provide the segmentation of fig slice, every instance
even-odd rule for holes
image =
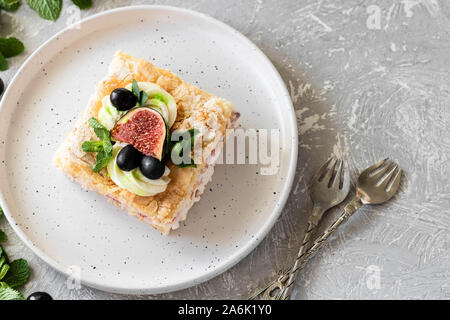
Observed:
[[[114,140],[130,144],[144,155],[154,157],[161,161],[166,135],[166,124],[161,114],[156,110],[146,107],[140,107],[131,110],[122,117],[115,125],[111,132],[111,136]]]

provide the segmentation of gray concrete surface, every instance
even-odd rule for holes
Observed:
[[[134,4],[165,4],[193,9],[210,15],[232,26],[248,37],[262,49],[277,67],[290,91],[298,119],[300,145],[297,174],[289,200],[280,219],[267,237],[254,252],[230,270],[204,284],[178,292],[156,296],[129,296],[113,295],[84,287],[79,290],[68,290],[64,276],[54,271],[27,249],[4,220],[0,226],[10,237],[6,247],[11,256],[28,258],[33,271],[31,280],[23,290],[25,294],[35,291],[46,291],[59,299],[182,298],[245,298],[249,290],[261,284],[278,270],[287,266],[294,256],[310,209],[307,192],[307,182],[320,163],[332,152],[343,155],[347,159],[354,179],[359,171],[378,159],[389,156],[398,161],[406,172],[400,193],[395,199],[386,205],[364,208],[345,225],[307,266],[297,283],[294,293],[295,299],[450,299],[450,185],[448,181],[450,174],[450,109],[448,105],[450,96],[450,2],[443,0],[384,0],[380,1],[288,0],[280,1],[192,0],[142,1],[97,1],[93,9],[81,13],[83,17],[111,8]],[[55,24],[42,20],[25,5],[15,14],[1,13],[0,34],[18,36],[26,43],[26,53],[9,61],[13,67],[0,75],[8,83],[22,62],[45,40],[66,26],[70,13],[66,10]],[[327,214],[325,224],[338,214],[337,210]]]

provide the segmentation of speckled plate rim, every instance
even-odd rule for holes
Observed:
[[[291,142],[287,173],[284,185],[274,211],[253,240],[249,242],[229,258],[228,262],[209,272],[205,273],[199,277],[163,287],[143,289],[137,289],[120,287],[115,287],[81,278],[81,284],[104,291],[127,294],[153,294],[164,293],[184,289],[201,283],[211,279],[227,270],[236,264],[249,254],[265,237],[274,225],[282,211],[290,193],[295,175],[298,153],[298,141],[296,116],[288,90],[278,71],[264,53],[252,42],[238,31],[228,25],[205,14],[191,10],[172,6],[154,5],[139,5],[122,7],[95,14],[62,30],[45,42],[29,56],[13,78],[3,95],[0,105],[0,115],[13,90],[29,67],[40,53],[49,47],[56,41],[77,26],[108,15],[114,15],[120,12],[139,10],[164,10],[191,15],[196,18],[201,19],[222,29],[226,32],[230,33],[244,43],[258,55],[261,60],[272,72],[271,76],[279,85],[280,90],[284,91],[280,96],[280,104],[287,105],[289,112],[285,115],[289,121],[284,124],[289,128]],[[52,267],[64,275],[69,276],[66,269],[47,255],[41,249],[34,245],[18,225],[12,215],[0,189],[0,204],[7,219],[15,232],[21,239],[35,254]]]

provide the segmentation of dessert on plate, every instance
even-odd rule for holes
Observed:
[[[239,115],[228,101],[208,93],[184,81],[170,71],[156,67],[148,61],[136,58],[119,50],[111,62],[108,75],[98,85],[87,106],[55,155],[54,162],[63,172],[86,189],[96,191],[113,203],[166,234],[179,227],[179,223],[185,219],[190,208],[200,197],[213,174],[214,166],[227,134],[227,129],[233,128]]]

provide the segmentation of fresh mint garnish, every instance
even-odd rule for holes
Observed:
[[[9,260],[7,255],[2,246],[0,244],[0,257],[4,257],[6,262],[9,263]]]
[[[85,152],[98,152],[103,149],[103,141],[99,141],[98,140],[94,141],[87,141],[83,142],[82,146],[82,150]]]
[[[93,167],[93,171],[97,173],[101,171],[104,167],[105,168],[112,157],[112,154],[110,155],[106,153],[104,149],[103,149],[97,153],[97,156],[95,165]]]
[[[91,0],[72,0],[73,3],[81,9],[87,9],[93,6],[91,5],[93,4]]]
[[[1,230],[0,231],[0,244],[1,242],[5,242],[7,241],[7,237],[6,233]]]
[[[2,280],[12,288],[17,287],[24,285],[28,281],[30,274],[28,263],[25,259],[19,259],[15,260],[9,264],[9,270],[6,275]]]
[[[8,63],[6,59],[7,58],[15,56],[23,52],[24,50],[24,46],[22,42],[16,38],[12,37],[8,37],[10,38],[0,38],[0,71],[4,71],[8,69]]]
[[[0,300],[25,300],[24,296],[19,292],[18,291],[6,286],[2,286],[1,288],[0,286]]]
[[[8,38],[0,38],[0,71],[4,71],[8,69],[8,64],[6,58],[12,57],[17,55],[23,52],[24,50],[24,46],[22,42],[16,38],[12,37]]]
[[[0,38],[0,51],[6,59],[7,58],[13,57],[18,55],[24,51],[24,46],[22,42],[18,39],[14,37],[10,37],[6,38]]]
[[[60,15],[62,8],[62,0],[26,0],[26,1],[30,8],[37,12],[39,16],[47,20],[56,21]],[[24,51],[24,46],[17,38],[0,38],[0,71],[4,71],[8,69],[8,64],[6,58],[8,58],[19,54]],[[21,0],[0,0],[0,11],[3,10],[11,12],[17,10],[21,4]],[[81,9],[87,9],[93,6],[92,0],[72,0],[72,2]],[[4,40],[8,40],[6,44]]]
[[[18,55],[24,51],[24,46],[22,42],[18,39],[14,37],[10,37],[6,38],[0,38],[0,51],[6,59],[7,58],[13,57]]]
[[[142,106],[145,104],[148,99],[148,94],[144,91],[139,89],[139,86],[136,80],[137,79],[133,79],[132,84],[132,92],[136,97],[140,106]]]
[[[107,130],[106,129],[96,118],[92,117],[93,118],[90,118],[88,122],[91,127],[95,129],[103,129]]]
[[[56,21],[59,17],[62,7],[62,0],[26,0],[27,4],[35,11],[38,13],[41,18],[52,21]]]
[[[148,98],[148,94],[144,91],[140,91],[140,95],[139,102],[140,106],[144,105],[147,102]]]
[[[0,0],[0,9],[11,12],[14,11],[15,11],[19,8],[21,4],[21,0]]]
[[[98,122],[98,120],[92,117],[88,120],[89,125],[93,128],[94,132],[101,141],[87,141],[83,142],[82,147],[83,152],[97,152],[96,162],[93,167],[93,171],[98,173],[104,168],[105,168],[112,157],[112,145],[110,133],[103,125]]]
[[[169,153],[172,148],[171,147],[170,131],[170,129],[166,122],[166,140],[163,149],[163,154],[166,155]]]
[[[7,255],[2,246],[0,246],[0,300],[23,300],[25,299],[21,293],[13,289],[13,287],[18,287],[23,285],[29,280],[30,272],[28,262],[24,259],[19,259],[15,260],[10,263]],[[0,209],[0,219],[3,214],[1,207]],[[0,238],[3,233],[4,234],[0,229]]]
[[[9,270],[10,266],[6,263],[4,263],[0,268],[0,280],[2,280],[6,275]]]
[[[133,79],[132,86],[132,92],[136,97],[138,100],[139,102],[140,100],[140,93],[138,84],[136,80],[137,79]]]
[[[92,117],[89,121],[90,126],[93,127],[94,131],[97,136],[101,140],[103,144],[103,148],[106,154],[110,154],[112,151],[112,145],[111,140],[110,133],[104,126],[99,123],[97,119],[93,118]]]

